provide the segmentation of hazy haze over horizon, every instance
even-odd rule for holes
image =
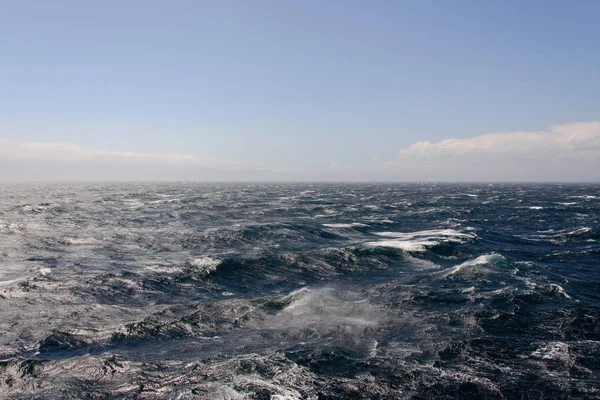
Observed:
[[[5,3],[0,18],[0,45],[3,51],[0,80],[0,181],[595,181],[600,179],[600,54],[597,50],[599,3],[594,1],[392,2],[333,1],[329,2],[240,1],[118,2],[112,0],[94,4],[62,0],[51,3],[29,1]]]

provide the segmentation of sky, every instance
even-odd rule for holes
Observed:
[[[0,181],[89,180],[464,181],[600,181],[600,1],[509,0],[365,1],[352,0],[160,1],[0,0]]]

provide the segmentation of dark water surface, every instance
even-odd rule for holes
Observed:
[[[600,398],[600,185],[433,184],[1,184],[0,189],[0,398],[347,399],[428,399],[465,398],[499,399]]]

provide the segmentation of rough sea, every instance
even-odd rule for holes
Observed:
[[[0,184],[0,399],[571,399],[600,399],[600,184],[194,184],[5,184]]]

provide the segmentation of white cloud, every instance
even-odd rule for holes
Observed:
[[[44,161],[75,162],[125,163],[134,163],[172,165],[192,165],[233,169],[240,167],[240,163],[232,161],[182,154],[141,153],[126,151],[115,151],[99,150],[68,143],[50,142],[31,142],[8,139],[0,139],[0,156],[4,159],[14,159]]]
[[[233,161],[183,154],[166,154],[100,150],[67,143],[34,142],[0,139],[0,180],[210,180],[375,181],[600,181],[600,121],[552,126],[548,131],[483,134],[463,139],[451,138],[435,143],[424,141],[417,142],[399,151],[398,157],[386,163],[382,160],[358,165],[341,163],[335,160],[316,164],[312,168],[282,169],[273,164],[271,170],[258,169]]]
[[[100,150],[67,143],[21,141],[10,139],[0,139],[0,181],[241,181],[274,180],[279,179],[272,171],[247,167],[239,162],[184,154],[141,153],[137,152]]]
[[[573,156],[596,156],[600,154],[600,121],[596,122],[580,123],[553,126],[549,131],[531,132],[494,133],[481,135],[464,139],[451,138],[435,143],[424,141],[417,142],[400,152],[402,157],[429,157],[442,155],[447,156],[501,156],[513,158],[518,157],[534,158],[552,156],[558,157]]]
[[[386,171],[396,174],[394,179],[420,180],[465,181],[473,180],[494,181],[600,181],[600,125],[600,121],[551,126],[548,131],[498,133],[484,134],[463,139],[449,138],[436,143],[421,141],[401,150],[397,159],[386,164]]]

